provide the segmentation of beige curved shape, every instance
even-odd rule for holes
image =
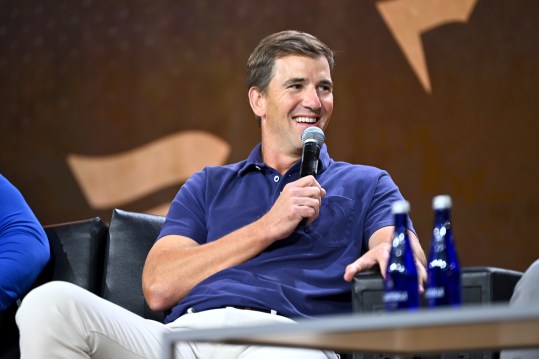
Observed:
[[[229,144],[212,134],[201,131],[186,131],[173,134],[137,148],[118,154],[103,156],[84,156],[73,154],[67,155],[67,162],[91,207],[97,209],[106,209],[126,204],[165,187],[183,182],[195,172],[209,165],[221,165],[225,162],[230,152]]]
[[[424,53],[423,46],[420,37],[422,33],[434,28],[450,22],[466,22],[476,4],[477,0],[395,0],[391,1],[384,1],[376,3],[379,12],[392,33],[423,87],[427,93],[431,93],[432,90]]]
[[[166,216],[170,207],[171,202],[165,202],[167,203],[163,203],[151,208],[147,209],[143,211],[144,213],[153,214],[157,215]]]

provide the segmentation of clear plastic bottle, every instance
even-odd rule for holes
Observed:
[[[431,246],[429,253],[427,269],[427,282],[425,295],[428,307],[449,306],[460,306],[462,299],[461,276],[461,270],[453,238],[451,227],[451,217],[452,201],[450,196],[446,195],[441,195],[433,197],[434,225]]]
[[[391,249],[384,284],[384,299],[386,310],[391,311],[402,309],[414,309],[419,307],[419,297],[418,274],[416,267],[408,233],[407,225],[410,208],[409,202],[405,201],[398,201],[393,203],[392,210],[394,217],[395,230],[393,236]]]

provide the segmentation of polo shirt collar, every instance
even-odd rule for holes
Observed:
[[[239,170],[239,174],[242,175],[248,171],[255,169],[259,170],[263,168],[269,167],[263,162],[261,152],[261,142],[254,147],[254,148],[249,155],[244,164]],[[323,143],[320,153],[319,165],[318,170],[318,174],[319,174],[325,171],[329,165],[331,160],[327,150],[327,146]],[[299,166],[300,160],[293,166]]]

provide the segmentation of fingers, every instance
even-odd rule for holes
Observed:
[[[344,280],[348,282],[351,282],[356,274],[362,271],[363,266],[362,265],[360,261],[360,259],[359,259],[353,263],[348,265],[345,270],[344,276]]]
[[[301,178],[297,181],[294,183],[297,183],[298,187],[307,188],[311,190],[312,191],[310,192],[315,194],[316,198],[323,198],[326,194],[326,192],[316,180],[312,175]]]
[[[380,272],[383,278],[385,278],[386,270],[387,265],[389,257],[389,249],[390,247],[388,243],[383,243],[378,245],[367,252],[354,262],[350,264],[346,267],[344,275],[344,279],[349,282],[352,281],[354,276],[358,273],[369,270],[373,268],[377,265],[379,266]]]
[[[325,196],[326,192],[320,185],[313,176],[307,176],[296,181],[286,184],[279,197],[270,210],[263,216],[261,225],[271,228],[276,240],[285,238],[292,233],[303,219],[307,219],[307,223],[312,223],[319,215],[322,198]]]
[[[322,199],[326,194],[326,192],[320,185],[313,176],[306,176],[294,182],[287,184],[283,190],[283,193],[290,197],[290,204],[294,210],[299,215],[298,219],[306,219],[308,224],[312,223],[319,215]]]
[[[425,266],[418,260],[416,260],[416,264],[418,275],[419,287],[419,291],[420,293],[424,293],[424,287],[426,283],[427,279],[427,272]]]
[[[386,273],[390,252],[390,243],[381,243],[367,252],[354,262],[350,264],[345,268],[345,272],[343,277],[346,281],[351,282],[356,274],[371,269],[377,265],[379,266],[381,274],[384,279],[386,278]],[[427,272],[425,266],[421,263],[421,259],[416,258],[415,260],[418,276],[419,293],[424,293],[424,288],[427,278]]]
[[[390,249],[391,247],[389,243],[383,243],[378,246],[378,248],[379,246],[382,253],[381,253],[378,258],[378,262],[380,269],[381,274],[384,279],[386,278],[387,267],[388,265],[390,254]]]
[[[356,273],[358,273],[359,272],[358,265],[355,264],[355,262],[351,264],[350,264],[345,268],[345,272],[343,277],[345,281],[350,282],[351,282]]]

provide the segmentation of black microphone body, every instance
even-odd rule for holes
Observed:
[[[301,139],[303,143],[303,148],[300,169],[300,178],[310,175],[315,176],[317,175],[318,166],[320,154],[320,150],[325,140],[324,132],[320,128],[312,126],[304,130],[301,136]],[[307,230],[307,219],[305,218],[300,222],[299,226]]]
[[[302,155],[300,171],[300,177],[304,177],[309,175],[316,176],[318,167],[318,163],[320,154],[320,147],[315,140],[307,140],[304,144]]]
[[[301,138],[303,145],[303,149],[300,168],[300,177],[304,177],[310,175],[316,176],[317,172],[320,153],[320,150],[325,141],[325,136],[323,131],[317,127],[313,126],[305,129],[302,134]]]

